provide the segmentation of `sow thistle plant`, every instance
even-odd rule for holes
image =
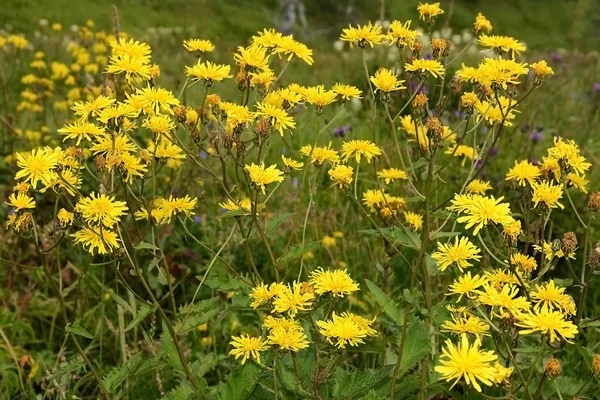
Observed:
[[[445,14],[439,3],[418,5],[419,21],[393,21],[387,29],[371,23],[344,28],[339,39],[349,42],[362,76],[354,82],[305,86],[285,72],[292,62],[304,68],[319,64],[319,56],[292,37],[267,28],[222,60],[211,40],[192,38],[183,42],[187,66],[179,71],[185,84],[175,92],[161,86],[161,68],[152,62],[152,47],[125,34],[94,31],[91,21],[66,46],[68,61],[51,61],[40,51],[33,55],[21,80],[24,89],[13,121],[4,120],[3,148],[15,181],[5,203],[12,208],[5,222],[12,242],[35,243],[39,264],[56,297],[65,332],[77,353],[59,369],[47,367],[29,380],[43,378],[47,393],[65,393],[64,375],[78,372],[93,385],[81,390],[87,396],[121,399],[133,394],[159,398],[245,398],[378,399],[469,397],[514,399],[577,398],[590,392],[600,368],[600,360],[583,347],[585,331],[598,325],[585,309],[590,282],[600,261],[599,246],[592,246],[594,214],[600,209],[600,193],[590,193],[587,209],[578,205],[588,192],[590,165],[576,141],[557,135],[542,160],[515,159],[496,181],[486,175],[499,144],[510,142],[529,97],[555,73],[543,59],[530,64],[525,43],[508,36],[492,35],[492,23],[480,13],[472,26],[475,39],[459,50],[430,33]],[[69,306],[78,304],[73,290],[63,288],[63,259],[86,271],[79,279],[100,288],[118,304],[118,323],[108,325],[121,349],[109,351],[113,367],[106,368],[94,342],[100,333]],[[369,106],[362,117],[366,133],[340,142],[327,136],[334,121],[349,118],[347,105],[354,100]],[[19,61],[31,46],[25,37],[12,35],[0,40],[5,55]],[[485,54],[477,66],[457,65],[463,49],[479,45]],[[400,57],[389,65],[369,55],[394,45]],[[189,249],[196,249],[209,261],[196,265]],[[31,116],[40,126],[35,132],[21,128]],[[560,362],[579,372],[562,375]],[[422,43],[429,43],[432,53],[424,55]],[[109,276],[115,280],[114,289],[104,285]],[[458,108],[460,117],[451,117],[451,107]],[[323,227],[332,217],[339,225]],[[93,340],[86,349],[79,342]]]

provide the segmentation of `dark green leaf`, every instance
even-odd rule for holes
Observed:
[[[154,307],[145,303],[143,304],[142,304],[134,318],[126,327],[124,331],[127,332],[132,329],[145,319],[149,314],[155,311]]]
[[[143,353],[138,353],[128,360],[122,365],[114,368],[102,379],[103,383],[108,392],[111,393],[120,386],[120,385],[128,376],[133,375],[139,366],[141,362],[143,357]]]
[[[376,301],[380,306],[385,313],[393,320],[397,325],[402,326],[403,322],[403,312],[400,310],[400,306],[388,297],[377,285],[367,279],[365,282],[369,290],[374,297]]]
[[[302,257],[306,253],[315,249],[319,245],[320,241],[312,241],[303,245],[299,245],[291,246],[277,261],[278,264],[283,265],[297,258]]]
[[[226,380],[221,386],[217,398],[223,400],[244,400],[249,397],[258,381],[261,374],[261,368],[249,361],[237,371],[229,375]]]
[[[283,362],[279,362],[277,366],[277,376],[283,385],[282,385],[285,389],[289,390],[297,396],[300,396],[304,398],[312,398],[312,394],[305,390],[302,383],[294,373],[290,370],[286,368]]]
[[[79,323],[75,321],[75,322],[71,323],[65,327],[65,331],[74,334],[90,339],[93,339],[93,335],[80,325]]]
[[[423,321],[417,320],[416,319],[411,322],[407,330],[402,357],[399,376],[401,376],[410,368],[422,359],[427,354],[430,349],[430,343],[428,333],[425,328]]]
[[[159,248],[152,244],[144,241],[142,241],[135,245],[134,249],[139,250],[149,249],[150,250],[159,250]]]
[[[202,324],[207,322],[213,318],[219,313],[219,309],[214,309],[201,313],[192,313],[187,319],[185,316],[179,321],[175,325],[175,330],[177,334],[182,334],[187,332],[193,329]]]
[[[337,368],[334,373],[333,399],[340,400],[350,399],[356,396],[363,395],[373,388],[381,386],[383,381],[389,378],[394,366],[388,366],[378,369],[368,369],[357,372],[348,372],[340,368]]]
[[[421,240],[417,234],[402,227],[388,227],[388,228],[361,230],[357,232],[364,234],[379,237],[385,238],[395,244],[419,250],[421,245]]]
[[[172,337],[167,327],[165,322],[163,320],[162,325],[161,347],[160,352],[161,356],[174,368],[178,370],[183,372],[184,369],[178,354],[177,349],[175,345]]]

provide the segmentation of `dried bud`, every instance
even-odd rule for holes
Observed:
[[[94,157],[94,161],[98,170],[104,169],[106,166],[106,161],[105,157],[101,155],[98,155]]]
[[[412,53],[413,56],[418,58],[420,54],[420,53],[423,49],[424,45],[419,41],[418,40],[414,42],[411,47]]]
[[[248,83],[247,79],[247,75],[246,71],[242,70],[241,70],[237,73],[236,77],[236,81],[237,85],[239,91],[245,91],[247,87]]]
[[[600,242],[593,247],[588,254],[587,258],[587,262],[591,267],[595,269],[599,264],[600,266]]]
[[[234,140],[233,136],[227,133],[224,133],[222,136],[223,144],[224,148],[228,150],[230,150],[233,146]]]
[[[152,160],[152,154],[149,150],[145,149],[142,149],[139,154],[142,159],[146,164],[150,164]]]
[[[591,211],[596,212],[600,210],[600,192],[594,192],[589,196],[588,203],[588,207]]]
[[[600,354],[594,354],[592,361],[592,366],[594,375],[599,376],[600,376]]]
[[[448,55],[451,46],[451,42],[449,40],[443,39],[432,39],[431,44],[432,50],[432,54],[434,58],[443,58]]]
[[[561,242],[561,249],[565,254],[569,254],[574,252],[577,248],[578,244],[577,238],[574,232],[568,232],[563,235]]]
[[[173,112],[175,119],[181,123],[183,123],[185,120],[185,108],[181,106],[176,106],[173,108]]]
[[[271,124],[269,119],[267,118],[262,118],[256,122],[255,129],[255,133],[258,135],[262,136],[269,133],[271,129]]]
[[[432,139],[432,141],[436,141],[438,140],[442,137],[444,129],[442,124],[438,117],[430,117],[427,121],[426,125],[427,129],[427,133],[428,137]]]
[[[457,94],[461,93],[462,89],[462,82],[459,76],[458,75],[454,75],[450,83],[449,84],[450,89],[456,94]]]
[[[557,358],[551,357],[546,362],[544,366],[544,372],[546,376],[550,379],[555,379],[560,373],[561,367],[560,363]]]
[[[425,94],[421,93],[420,93],[415,96],[415,97],[412,103],[413,111],[416,116],[422,116],[425,112],[428,102],[428,98]]]

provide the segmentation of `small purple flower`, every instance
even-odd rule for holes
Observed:
[[[594,94],[596,94],[600,93],[600,82],[595,82],[593,86],[593,88]]]
[[[201,224],[203,222],[203,218],[201,216],[195,215],[193,217],[194,222],[198,224]]]
[[[563,57],[562,56],[561,54],[557,52],[554,52],[550,54],[550,58],[555,62],[557,62],[561,61]]]
[[[432,54],[428,53],[423,57],[426,60],[432,60],[433,58]]]
[[[488,172],[484,171],[480,174],[482,180],[487,180],[489,176]]]
[[[489,153],[490,157],[493,157],[497,155],[499,150],[497,146],[494,146],[490,148]]]
[[[412,92],[415,92],[419,86],[419,82],[417,81],[412,80],[408,82],[408,84]],[[417,93],[427,95],[429,94],[429,90],[427,86],[424,83],[419,89]]]
[[[536,129],[531,133],[529,137],[532,142],[535,143],[539,143],[543,138],[543,133],[539,130]]]
[[[536,166],[540,165],[539,164],[539,160],[535,158],[533,158],[529,160],[531,164],[535,165]]]
[[[346,134],[352,131],[352,127],[349,125],[345,125],[335,128],[333,131],[333,136],[336,137],[340,137],[342,138],[346,136]]]
[[[295,178],[292,178],[292,185],[294,188],[298,188],[299,186],[299,179],[297,177],[293,177]]]
[[[199,153],[199,157],[204,160],[208,157],[208,154],[203,150],[202,149]]]

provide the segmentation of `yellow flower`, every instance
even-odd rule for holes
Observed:
[[[326,90],[323,85],[318,85],[318,86],[306,88],[303,92],[303,94],[305,101],[318,107],[323,107],[332,103],[336,101],[337,95],[333,90]]]
[[[222,102],[221,101],[220,106],[222,110],[225,110],[227,117],[227,122],[232,129],[242,126],[253,121],[254,117],[253,113],[245,106],[234,104]]]
[[[292,170],[297,170],[301,169],[304,165],[304,163],[295,160],[291,158],[285,157],[287,156],[282,155],[282,160],[285,167],[291,171]]]
[[[360,89],[359,89],[354,86],[349,85],[345,84],[337,83],[331,89],[341,97],[344,102],[353,98],[359,99],[362,98]]]
[[[370,80],[376,88],[376,91],[381,91],[387,93],[398,90],[407,89],[402,84],[405,80],[398,80],[396,75],[392,73],[389,69],[384,68],[380,68],[375,74],[374,76],[370,77]]]
[[[253,163],[250,165],[245,165],[244,169],[248,172],[250,179],[253,183],[255,187],[261,190],[264,195],[265,193],[265,186],[271,183],[276,182],[282,182],[284,179],[283,172],[276,168],[276,165],[272,165],[266,168],[263,162],[259,166]]]
[[[562,197],[563,185],[555,185],[547,181],[543,181],[539,183],[535,182],[531,184],[533,192],[532,199],[535,208],[539,203],[543,203],[548,209],[557,208],[565,209],[564,207],[559,201]]]
[[[570,343],[569,339],[573,339],[578,332],[578,327],[568,320],[562,312],[558,311],[553,311],[547,308],[542,308],[539,310],[518,315],[518,321],[516,325],[524,329],[520,330],[519,334],[525,335],[538,332],[549,335],[551,343],[556,341],[557,339],[562,338]]]
[[[207,61],[203,63],[198,63],[192,67],[187,67],[186,65],[185,71],[186,75],[191,78],[195,83],[201,80],[205,80],[205,85],[211,86],[212,81],[221,81],[227,78],[231,78],[229,65],[219,65],[214,63]]]
[[[526,49],[525,45],[517,40],[511,37],[494,35],[490,36],[484,34],[479,37],[479,44],[484,47],[493,48],[498,54],[510,53],[510,55],[513,59],[515,57],[515,53],[518,54]]]
[[[518,296],[519,290],[518,286],[510,284],[505,284],[500,287],[500,291],[490,284],[483,285],[484,292],[479,295],[479,299],[480,303],[491,307],[497,307],[499,315],[508,310],[513,316],[517,316],[525,310],[528,310],[530,306],[529,302],[524,297]]]
[[[161,135],[169,133],[175,129],[175,125],[169,115],[159,114],[149,116],[142,124],[142,126],[152,131],[156,135]]]
[[[474,24],[474,28],[473,30],[475,35],[479,35],[482,32],[488,33],[492,31],[492,25],[490,21],[481,13],[478,13],[475,20]]]
[[[548,66],[546,61],[542,60],[541,61],[534,63],[531,64],[531,69],[533,70],[537,77],[541,78],[547,76],[547,75],[551,75],[555,74],[551,67]]]
[[[126,202],[120,201],[116,201],[114,197],[110,197],[104,194],[96,195],[93,191],[90,196],[82,198],[78,201],[75,207],[75,210],[80,213],[82,217],[87,223],[99,226],[102,225],[105,227],[109,228],[121,221],[121,216],[126,214],[127,210]]]
[[[113,56],[125,56],[142,60],[149,63],[151,54],[151,49],[149,45],[145,43],[139,42],[133,39],[126,40],[122,39],[117,41],[116,39],[113,39],[109,42],[112,48]]]
[[[283,37],[283,35],[273,29],[264,29],[263,32],[259,32],[257,36],[252,36],[252,43],[258,45],[268,48],[273,48],[277,46],[280,41]]]
[[[440,2],[436,3],[431,3],[433,4],[425,3],[419,3],[417,9],[422,20],[427,22],[431,22],[435,17],[444,13],[440,6]]]
[[[110,58],[110,62],[106,69],[107,73],[116,75],[120,74],[124,74],[129,84],[133,84],[136,79],[147,80],[151,79],[151,68],[143,58],[134,58],[127,55],[122,55],[120,56],[113,56]]]
[[[437,242],[438,251],[434,252],[431,257],[436,260],[439,269],[443,271],[451,265],[456,265],[461,272],[466,268],[473,265],[468,260],[475,260],[477,261],[481,259],[480,253],[480,249],[475,246],[467,237],[461,237],[460,240],[457,236],[453,244]]]
[[[137,89],[136,93],[148,108],[156,114],[158,114],[163,111],[173,115],[172,107],[180,104],[179,100],[175,97],[171,91],[162,88],[148,87],[147,88]]]
[[[25,182],[29,182],[34,189],[38,188],[36,183],[40,182],[44,185],[50,184],[55,180],[57,176],[54,170],[58,162],[58,153],[50,148],[49,147],[45,147],[26,153],[16,153],[17,165],[21,169],[15,174],[15,179],[20,179],[24,178]]]
[[[368,336],[375,336],[376,332],[370,326],[370,321],[350,313],[344,313],[340,316],[333,312],[331,320],[321,321],[317,321],[317,325],[321,334],[326,337],[329,343],[334,344],[339,348],[345,348],[347,344],[354,347],[365,342],[362,340]]]
[[[467,214],[456,219],[460,223],[466,223],[465,228],[475,227],[473,234],[476,235],[485,226],[491,222],[504,225],[512,223],[514,220],[511,216],[510,204],[506,203],[502,203],[503,197],[497,199],[492,196],[488,197],[480,195],[464,195],[456,194],[452,201],[452,205],[447,208],[458,213]]]
[[[540,169],[526,160],[519,162],[515,161],[515,166],[510,169],[507,174],[506,181],[515,181],[521,186],[525,186],[526,182],[531,185],[535,183],[536,179],[541,175]]]
[[[282,350],[296,352],[309,346],[308,340],[302,328],[298,328],[286,329],[281,326],[271,329],[267,338],[269,344],[278,346]]]
[[[266,118],[273,127],[283,136],[284,129],[289,130],[294,129],[296,125],[292,117],[284,110],[267,103],[262,102],[257,104],[258,111],[256,113],[257,116]]]
[[[172,217],[178,213],[182,213],[189,217],[192,215],[197,203],[197,198],[191,198],[187,195],[183,197],[173,197],[171,194],[168,199],[162,198],[157,198],[152,205],[154,206],[151,212],[152,217],[160,224],[166,223],[170,223]]]
[[[229,199],[225,202],[218,203],[220,204],[218,205],[227,211],[238,211],[242,210],[248,212],[252,211],[251,210],[251,200],[248,198],[243,198],[239,203],[239,204],[234,202],[233,200]]]
[[[351,47],[355,44],[359,44],[359,47],[364,48],[368,45],[371,47],[382,42],[385,38],[385,36],[382,32],[382,27],[379,25],[373,25],[370,23],[367,25],[352,27],[350,24],[348,28],[343,29],[340,40],[350,42]]]
[[[420,215],[413,212],[408,211],[403,213],[404,218],[406,223],[410,225],[413,230],[417,231],[421,229],[422,229],[423,221],[423,217]]]
[[[336,238],[328,235],[325,235],[321,240],[322,245],[327,248],[334,247],[336,246]]]
[[[244,70],[249,70],[253,72],[257,70],[263,70],[268,67],[269,57],[267,54],[267,48],[256,44],[253,44],[247,47],[238,47],[238,52],[234,54],[234,59],[240,68]]]
[[[584,174],[580,176],[572,172],[567,174],[566,178],[567,182],[567,188],[574,187],[578,189],[582,192],[587,194],[587,188],[586,188],[589,182],[586,178]]]
[[[302,283],[294,282],[292,287],[288,284],[287,286],[283,286],[279,292],[277,293],[273,302],[274,310],[281,314],[287,312],[290,317],[295,316],[298,311],[307,311],[312,307],[312,303],[314,299],[314,293],[310,291],[304,291]]]
[[[35,208],[36,204],[35,200],[30,196],[25,193],[17,193],[19,194],[12,193],[9,197],[9,201],[5,203],[15,208],[15,213],[23,209],[31,209]]]
[[[105,133],[105,129],[94,124],[84,121],[77,121],[73,123],[66,125],[62,128],[58,129],[58,133],[65,135],[65,137],[63,141],[69,139],[76,139],[76,144],[78,147],[82,139],[89,141],[91,141],[93,137],[102,135]]]
[[[565,293],[565,288],[562,288],[556,285],[554,280],[550,280],[542,284],[530,293],[535,304],[534,311],[538,311],[543,308],[545,309],[552,310],[556,309],[566,314],[574,314],[575,308],[574,303],[571,297]]]
[[[232,338],[229,344],[235,348],[228,353],[234,356],[236,360],[241,357],[242,366],[246,362],[248,358],[252,358],[256,360],[256,362],[260,364],[260,352],[267,350],[269,347],[266,340],[265,340],[260,337],[251,337],[251,336],[242,334],[242,335]]]
[[[458,336],[469,333],[474,335],[478,338],[482,335],[486,335],[489,330],[489,326],[480,318],[473,315],[467,314],[463,316],[452,315],[452,321],[445,321],[441,326],[441,332],[448,332]]]
[[[251,73],[250,84],[252,88],[260,87],[266,91],[274,81],[275,81],[276,77],[273,71],[265,67],[265,70],[258,72]]]
[[[486,191],[493,189],[488,181],[483,181],[479,179],[475,179],[469,183],[466,188],[466,192],[468,193],[484,195]]]
[[[330,179],[334,181],[341,188],[349,186],[353,180],[353,169],[351,166],[347,166],[342,164],[340,164],[331,168],[328,172]]]
[[[548,150],[548,158],[556,160],[559,166],[564,169],[573,169],[578,174],[582,174],[588,171],[591,166],[591,164],[586,161],[585,157],[581,156],[579,146],[572,140],[565,141],[560,137],[554,138],[554,146]]]
[[[416,58],[411,62],[405,64],[405,70],[409,72],[416,72],[424,77],[428,72],[435,78],[440,78],[444,75],[445,71],[444,67],[439,61],[435,60],[429,60],[420,58]]]
[[[468,272],[461,276],[452,283],[449,288],[449,294],[455,294],[459,295],[458,302],[462,299],[462,296],[472,299],[481,294],[481,291],[477,289],[479,288],[487,283],[487,279],[484,277],[478,275],[472,276],[470,272]]]
[[[329,143],[327,147],[323,146],[322,147],[318,146],[313,148],[311,145],[307,145],[300,148],[300,153],[304,156],[310,157],[310,163],[313,163],[319,166],[326,162],[333,164],[337,164],[339,161],[339,156],[336,150],[331,149],[331,143]]]
[[[295,56],[305,61],[308,65],[312,65],[314,61],[312,57],[313,51],[311,50],[305,45],[293,39],[292,34],[287,36],[283,36],[277,41],[276,45],[273,50],[273,54],[282,54],[287,55],[287,61],[289,61]]]
[[[58,220],[62,228],[65,228],[73,223],[74,219],[74,214],[70,212],[63,208],[61,208],[57,215]]]
[[[116,233],[110,230],[99,227],[93,229],[85,227],[81,230],[69,236],[74,237],[74,243],[81,243],[88,252],[93,255],[97,252],[99,254],[107,254],[114,249],[119,248],[119,241]]]
[[[90,149],[94,155],[101,154],[106,156],[111,155],[117,155],[126,152],[134,152],[136,149],[136,147],[126,135],[120,135],[113,137],[107,135],[100,137],[96,138],[96,142]]]
[[[184,40],[184,46],[188,52],[194,52],[198,54],[208,52],[212,52],[216,47],[208,40],[194,39]]]
[[[390,41],[390,45],[397,44],[395,45],[401,48],[407,46],[411,48],[417,39],[421,34],[419,31],[410,29],[411,21],[409,20],[403,24],[398,21],[393,21],[390,25],[388,32],[387,37]]]
[[[293,107],[303,101],[303,95],[296,92],[289,87],[287,88],[282,88],[277,92],[283,101],[282,104],[286,106],[285,108]]]
[[[462,164],[463,166],[468,158],[472,160],[475,159],[478,155],[476,151],[473,147],[466,145],[462,145],[451,146],[446,149],[445,154],[449,154],[455,157],[463,159]]]
[[[143,177],[145,172],[147,172],[147,166],[141,159],[130,153],[122,153],[118,155],[110,155],[106,160],[106,165],[109,172],[116,168],[119,173],[123,171],[126,173],[124,181],[128,184],[132,184],[134,177]]]
[[[408,177],[405,171],[398,169],[394,168],[390,168],[388,169],[384,169],[380,171],[378,171],[377,175],[379,179],[384,179],[385,183],[389,184],[393,182],[397,179],[401,179],[404,180],[408,179]]]
[[[382,154],[382,152],[380,148],[372,142],[367,140],[351,140],[343,143],[341,150],[341,154],[344,161],[348,161],[348,159],[354,157],[357,163],[360,163],[361,157],[364,156],[367,160],[368,163],[370,163],[372,158]]]
[[[106,97],[101,95],[95,98],[94,100],[85,102],[75,102],[73,106],[71,107],[75,114],[79,116],[81,120],[86,120],[90,115],[95,117],[99,116],[100,111],[105,108],[113,104],[116,100],[113,98]]]
[[[534,271],[537,267],[537,263],[534,258],[527,255],[524,255],[520,253],[513,253],[510,258],[510,262],[521,271],[524,273],[529,274]]]
[[[442,353],[440,357],[440,365],[435,366],[434,370],[442,375],[443,378],[448,382],[453,380],[453,387],[459,380],[464,379],[467,385],[472,385],[479,392],[483,391],[478,381],[488,386],[492,386],[495,381],[496,374],[496,370],[492,363],[499,357],[492,351],[480,350],[481,343],[480,339],[476,338],[471,346],[466,335],[462,335],[459,344],[455,346],[450,340],[446,340],[446,346],[442,349]]]
[[[512,59],[494,58],[485,58],[475,70],[463,67],[459,74],[464,79],[469,78],[478,82],[482,85],[493,88],[498,87],[505,89],[510,85],[519,85],[519,76],[528,74],[527,64],[517,62]]]
[[[256,309],[262,305],[268,303],[272,298],[278,294],[281,290],[282,285],[278,283],[272,283],[269,287],[263,283],[261,284],[253,288],[249,296],[252,300],[251,307]]]
[[[333,270],[324,271],[320,266],[318,269],[310,273],[310,282],[314,287],[317,294],[322,295],[326,293],[331,293],[332,296],[337,297],[342,297],[350,295],[352,292],[360,290],[357,283],[350,277],[346,269],[342,270]]]
[[[147,149],[149,153],[155,157],[164,161],[167,168],[177,168],[181,166],[186,156],[183,151],[180,147],[169,142],[164,140],[159,142],[159,143],[155,150],[154,142],[149,142],[149,145]]]
[[[468,110],[469,112],[473,110],[473,109],[480,101],[478,98],[476,93],[472,92],[465,92],[461,97],[461,107],[462,107]]]

